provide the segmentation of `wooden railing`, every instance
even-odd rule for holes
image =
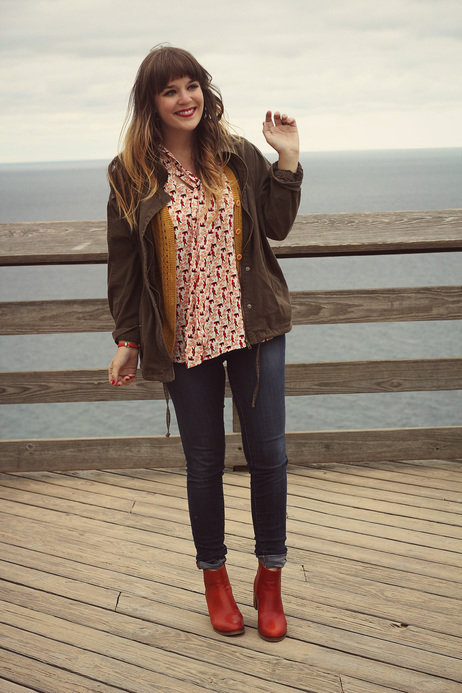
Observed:
[[[457,252],[462,250],[462,209],[421,212],[300,215],[286,241],[272,244],[279,258],[400,253]],[[462,319],[462,286],[441,286],[360,290],[299,291],[291,293],[294,324],[319,324]],[[398,392],[462,389],[462,358],[419,359],[287,364],[287,396],[320,394]],[[184,458],[178,437],[152,436],[16,440],[5,440],[0,442],[0,470],[7,471],[130,467],[183,466]],[[462,426],[353,430],[287,432],[288,455],[291,463],[404,459],[462,458]],[[100,221],[0,224],[0,264],[4,266],[93,263],[106,263],[105,223]],[[164,395],[161,384],[142,381],[129,388],[108,387],[106,370],[54,371],[0,373],[0,391],[2,404],[161,399]],[[101,299],[60,300],[8,302],[0,304],[1,335],[13,335],[112,331],[113,324],[105,301]],[[243,464],[241,437],[236,429],[227,436],[227,465]]]

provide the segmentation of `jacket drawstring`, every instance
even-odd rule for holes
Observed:
[[[167,429],[166,436],[167,438],[170,437],[170,431],[171,415],[169,405],[170,396],[169,393],[167,386],[164,382],[163,384],[164,396],[165,397],[166,405],[166,425]]]
[[[257,347],[256,358],[256,383],[252,397],[252,401],[251,405],[254,409],[256,405],[256,400],[258,395],[260,380],[260,351],[261,343],[258,343]]]

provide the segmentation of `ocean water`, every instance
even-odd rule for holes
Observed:
[[[304,153],[301,158],[305,172],[300,213],[312,213],[442,209],[462,207],[462,149]],[[287,337],[287,362],[461,356],[462,326],[454,321],[425,322],[306,326],[296,326]],[[103,219],[108,191],[103,161],[0,165],[0,222],[87,219]],[[336,395],[287,398],[287,430],[313,430],[461,424],[462,414],[462,393],[452,392]],[[280,261],[291,290],[307,290],[460,284],[462,279],[461,255],[456,253],[354,258],[322,258]],[[78,403],[3,406],[0,411],[2,438],[61,437],[164,434],[165,430],[165,405],[161,402],[131,402],[123,403]],[[36,370],[106,368],[115,348],[108,333],[0,337],[0,370]],[[106,290],[106,271],[103,265],[84,266],[0,268],[0,297],[1,301],[104,297]],[[227,430],[231,430],[231,412],[228,403],[225,412]]]

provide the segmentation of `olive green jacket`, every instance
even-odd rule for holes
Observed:
[[[253,345],[291,330],[291,310],[288,288],[276,258],[267,239],[283,240],[287,235],[295,219],[299,205],[301,184],[303,173],[300,165],[296,173],[279,170],[276,164],[271,165],[251,143],[244,139],[237,139],[228,164],[239,182],[242,210],[242,257],[240,265],[241,300],[247,343]],[[172,359],[164,340],[162,313],[162,286],[154,239],[151,229],[151,221],[169,201],[169,195],[162,189],[168,174],[162,167],[159,174],[159,189],[151,199],[140,202],[137,227],[131,231],[127,222],[119,215],[114,192],[110,193],[108,204],[107,238],[108,242],[108,301],[115,323],[113,334],[115,341],[124,340],[140,343],[141,370],[144,379],[166,382],[174,379]]]

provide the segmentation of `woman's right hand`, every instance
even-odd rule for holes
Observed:
[[[136,372],[138,361],[138,349],[122,346],[117,349],[116,354],[110,364],[108,370],[108,379],[110,384],[114,386],[128,385],[136,381]]]

